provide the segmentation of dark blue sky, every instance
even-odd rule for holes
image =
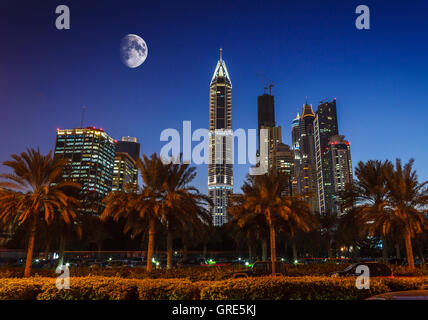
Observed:
[[[1,161],[8,159],[10,154],[21,152],[28,146],[38,147],[45,153],[54,147],[56,128],[79,127],[82,104],[86,106],[85,124],[104,128],[114,139],[126,135],[139,137],[145,154],[159,152],[164,143],[159,141],[160,132],[166,128],[181,128],[183,120],[191,120],[193,129],[208,127],[208,86],[222,47],[233,85],[233,128],[255,128],[257,121],[257,95],[264,92],[256,74],[263,71],[274,84],[277,123],[283,127],[283,141],[290,144],[290,122],[305,101],[305,95],[315,107],[321,99],[337,97],[339,132],[350,140],[353,163],[370,159],[415,158],[420,180],[428,180],[426,123],[428,92],[428,21],[426,17],[428,5],[427,1],[353,1],[349,0],[325,1],[130,1],[3,1],[0,5],[0,107]],[[121,38],[128,33],[138,34],[147,42],[149,54],[147,60],[138,69],[129,69],[120,62],[119,47]],[[59,31],[55,28],[55,7],[61,4],[69,5],[71,12],[71,30]],[[371,31],[355,29],[355,8],[361,3],[371,8]],[[249,166],[235,165],[235,192],[239,189]],[[201,165],[195,185],[206,193],[207,167]]]

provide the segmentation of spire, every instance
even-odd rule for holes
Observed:
[[[217,63],[214,73],[211,80],[210,85],[214,82],[216,82],[218,78],[225,78],[226,82],[230,84],[231,85],[232,84],[227,70],[225,62],[222,58],[222,48],[220,48],[220,59]]]

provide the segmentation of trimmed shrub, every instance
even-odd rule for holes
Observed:
[[[70,289],[58,290],[55,285],[56,279],[35,277],[28,279],[1,279],[0,284],[0,300],[36,300],[159,300],[194,300],[198,299],[213,300],[350,300],[364,299],[368,297],[386,292],[428,288],[428,277],[384,278],[371,278],[370,283],[370,289],[357,289],[355,285],[355,277],[340,278],[320,277],[273,277],[245,278],[217,281],[205,281],[193,282],[187,279],[129,279],[110,277],[70,277]]]
[[[54,280],[48,279],[42,287],[42,292],[37,297],[38,300],[138,300],[137,280],[126,279],[110,277],[77,277],[73,278],[70,278],[70,289],[57,290]]]
[[[9,279],[1,279],[0,284],[0,300],[32,300],[36,299],[37,295],[42,291],[42,286],[46,279],[40,278],[20,279],[13,278]]]
[[[138,294],[140,300],[194,300],[199,299],[200,295],[200,286],[205,284],[201,282],[198,283],[187,280],[177,279],[146,279],[138,281]]]
[[[355,299],[363,299],[371,296],[389,291],[387,286],[378,280],[371,280],[370,289],[357,289],[355,285],[355,278],[348,278],[310,277],[298,277],[294,278],[286,277],[264,277],[262,278],[253,278],[229,280],[229,281],[216,282],[202,289],[201,294],[201,299],[218,300],[257,300],[261,299],[272,300],[335,300],[340,299],[344,300]]]

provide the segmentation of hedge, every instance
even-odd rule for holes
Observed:
[[[194,267],[154,270],[150,273],[146,272],[144,268],[138,268],[124,267],[107,269],[105,268],[73,267],[70,270],[71,276],[76,277],[95,276],[112,277],[117,277],[133,279],[187,279],[191,281],[214,281],[230,279],[232,274],[247,267],[231,266],[225,266],[223,267]],[[324,276],[332,272],[343,270],[348,264],[325,263],[323,264],[299,265],[292,265],[288,267],[288,276]],[[428,269],[426,266],[415,268],[415,271],[410,273],[406,266],[390,266],[396,276],[423,276],[428,275]],[[0,268],[0,278],[21,278],[24,272],[23,268]],[[54,269],[33,269],[32,274],[42,277],[58,277]]]
[[[314,299],[320,300],[333,299],[362,299],[385,292],[416,289],[428,287],[428,277],[411,278],[371,279],[369,290],[358,290],[355,286],[355,278],[303,277],[269,277],[237,279],[222,281],[204,281],[194,282],[184,279],[129,279],[110,277],[70,277],[70,290],[58,290],[55,285],[55,279],[51,278],[34,277],[29,279],[1,279],[0,284],[0,300],[17,300],[21,299],[32,300],[152,300],[195,300],[200,299],[217,300],[221,299],[230,300],[282,299],[280,300],[297,299],[309,300]]]

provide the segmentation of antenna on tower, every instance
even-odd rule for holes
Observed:
[[[84,116],[86,107],[84,106],[82,106],[81,117],[80,129],[81,128],[83,128]]]
[[[222,48],[220,48],[220,61],[222,61]]]

